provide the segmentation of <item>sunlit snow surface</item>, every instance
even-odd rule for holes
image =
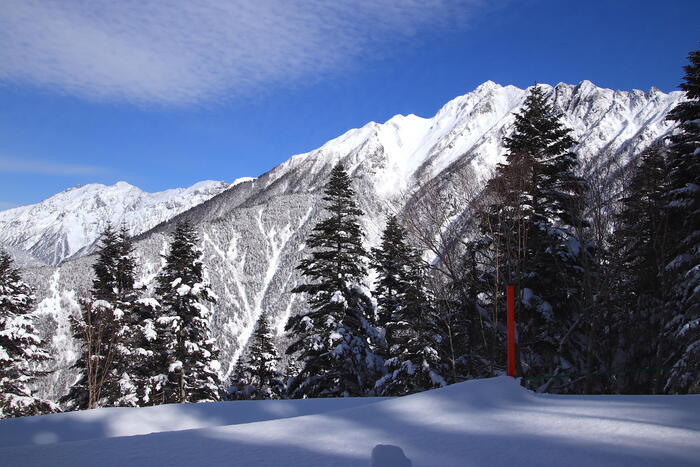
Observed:
[[[356,399],[238,402],[207,404],[172,405],[139,409],[102,409],[85,412],[0,421],[0,463],[9,466],[49,465],[54,466],[225,465],[264,466],[368,466],[373,451],[389,453],[388,467],[407,464],[391,461],[392,452],[402,454],[417,466],[612,465],[696,466],[700,457],[700,395],[676,396],[554,396],[529,393],[507,377],[459,383],[446,388],[395,399]]]

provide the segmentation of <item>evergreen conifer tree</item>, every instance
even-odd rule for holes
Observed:
[[[493,272],[493,265],[489,264],[491,260],[490,241],[486,236],[462,242],[461,256],[456,268],[460,273],[443,281],[438,288],[439,296],[431,299],[434,309],[436,331],[440,340],[437,350],[441,360],[447,365],[443,376],[450,383],[476,378],[492,377],[497,374],[505,360],[503,340],[503,327],[496,312],[490,314],[488,305],[494,305],[486,297],[493,294],[494,283],[498,282]],[[432,277],[431,296],[435,286],[436,277]]]
[[[608,277],[615,283],[612,302],[606,307],[613,311],[606,316],[608,335],[608,347],[614,349],[605,368],[609,370],[623,370],[641,365],[652,368],[662,367],[666,344],[663,339],[665,323],[671,318],[666,309],[669,288],[668,275],[665,268],[669,253],[668,221],[664,207],[668,182],[666,158],[666,151],[661,145],[653,145],[642,152],[623,199],[611,245],[615,255],[615,277]],[[618,375],[617,384],[612,390],[624,393],[658,393],[662,388],[654,380],[657,375],[651,371]]]
[[[104,406],[138,406],[136,382],[131,377],[130,368],[138,363],[132,358],[130,345],[134,326],[138,325],[131,313],[133,304],[137,296],[134,284],[135,261],[132,255],[133,249],[125,226],[117,233],[109,223],[101,235],[101,244],[93,268],[95,275],[90,298],[81,298],[81,316],[70,320],[74,335],[81,343],[82,352],[74,366],[79,370],[79,375],[68,394],[61,399],[68,409],[83,409]]]
[[[375,355],[371,341],[377,338],[376,330],[370,325],[374,314],[373,305],[364,285],[367,255],[362,243],[363,235],[358,219],[363,213],[356,204],[350,178],[340,162],[333,169],[323,197],[330,216],[316,225],[306,243],[312,250],[311,257],[303,260],[297,268],[311,282],[297,286],[291,292],[307,294],[310,311],[289,318],[286,328],[294,340],[287,350],[287,354],[297,354],[300,367],[299,373],[290,384],[290,392],[293,397],[328,397],[365,395],[372,389],[382,361]]]
[[[139,292],[136,288],[135,277],[136,261],[134,255],[134,249],[126,226],[122,225],[116,236],[116,241],[113,246],[114,252],[110,254],[111,261],[102,253],[96,264],[103,267],[111,262],[111,274],[105,274],[102,280],[95,281],[93,288],[93,296],[99,299],[98,291],[104,288],[105,283],[113,283],[111,296],[106,294],[103,298],[113,305],[121,322],[121,333],[116,343],[117,349],[113,372],[117,383],[112,388],[109,397],[113,406],[137,406],[142,405],[139,395],[145,382],[141,377],[142,371],[139,367],[148,366],[151,362],[142,352],[138,351],[144,331],[141,327],[147,324],[139,312],[142,308],[137,302]]]
[[[22,279],[11,258],[5,251],[0,250],[0,418],[16,417],[58,412],[58,407],[53,403],[33,396],[29,386],[37,377],[46,374],[36,368],[50,359],[34,325],[30,312],[34,301],[33,291]]]
[[[246,354],[240,360],[231,383],[235,390],[233,397],[240,400],[261,399],[278,399],[283,398],[285,390],[284,376],[278,369],[280,357],[274,344],[272,332],[265,317],[261,316],[258,321],[249,342]]]
[[[401,306],[402,293],[411,286],[407,282],[409,274],[408,268],[416,263],[413,252],[405,242],[406,233],[399,223],[395,216],[390,216],[382,235],[381,247],[372,249],[372,266],[379,274],[375,284],[375,297],[377,301],[377,307],[378,325],[385,328],[390,321],[395,310]],[[389,347],[392,343],[391,334],[387,331],[385,335]]]
[[[423,286],[424,269],[421,264],[419,253],[407,244],[406,233],[395,216],[391,216],[383,233],[380,247],[372,249],[373,267],[377,272],[378,276],[375,286],[375,294],[378,305],[379,325],[384,327],[388,358],[385,363],[388,373],[376,383],[377,393],[381,395],[404,395],[446,385],[445,381],[441,374],[443,366],[437,350],[437,341],[432,311]]]
[[[215,302],[215,297],[205,276],[204,266],[201,260],[202,253],[198,246],[199,239],[196,231],[192,224],[186,221],[181,221],[177,225],[173,235],[169,253],[165,257],[165,264],[158,276],[156,291],[162,311],[161,316],[157,319],[159,342],[163,346],[159,353],[166,356],[168,365],[163,370],[163,383],[160,398],[161,402],[185,402],[216,401],[220,399],[220,385],[218,353],[210,328],[211,310],[202,302]]]
[[[135,260],[133,256],[133,248],[126,227],[122,226],[119,231],[115,231],[109,223],[101,235],[101,246],[98,252],[98,257],[93,267],[95,277],[91,293],[94,300],[104,300],[110,303],[128,302],[132,300],[135,295]]]
[[[684,81],[680,86],[688,100],[680,103],[670,112],[667,118],[678,123],[678,131],[670,137],[671,143],[669,158],[669,184],[666,196],[671,242],[674,246],[667,269],[672,276],[671,297],[667,305],[676,314],[668,326],[668,333],[678,342],[675,351],[668,353],[667,362],[677,368],[670,373],[666,387],[667,392],[680,393],[700,390],[700,369],[697,365],[700,360],[700,50],[689,53],[690,64],[684,67],[685,72]]]
[[[497,167],[496,176],[487,184],[494,201],[484,221],[484,234],[490,236],[490,242],[499,270],[494,276],[500,281],[497,290],[504,290],[507,283],[516,284],[519,290],[518,307],[520,361],[528,374],[545,375],[577,371],[576,365],[583,361],[586,344],[579,301],[582,264],[582,255],[592,254],[592,244],[582,244],[575,234],[574,226],[585,227],[586,222],[582,217],[582,198],[586,184],[574,171],[578,163],[576,155],[569,151],[574,141],[548,102],[541,88],[535,85],[527,97],[522,110],[515,116],[514,133],[505,140],[507,162]],[[549,390],[566,390],[552,388],[550,379]]]
[[[163,403],[163,391],[167,382],[166,368],[168,364],[165,352],[165,339],[157,321],[161,312],[161,307],[157,300],[152,298],[142,298],[134,301],[130,308],[130,329],[128,340],[130,363],[126,366],[126,370],[121,379],[125,384],[127,390],[125,394],[133,404],[140,406]]]

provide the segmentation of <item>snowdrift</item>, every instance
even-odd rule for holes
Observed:
[[[559,396],[531,394],[507,376],[483,380],[476,380],[401,398],[385,399],[373,398],[243,402],[175,405],[135,409],[107,409],[0,421],[0,463],[7,466],[117,466],[126,465],[209,466],[230,465],[253,466],[418,466],[609,465],[697,465],[700,458],[700,396]]]

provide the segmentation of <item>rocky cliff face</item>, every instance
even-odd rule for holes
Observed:
[[[214,307],[214,331],[221,349],[222,370],[228,377],[258,317],[263,313],[269,314],[277,325],[280,341],[284,346],[282,331],[287,318],[304,304],[299,297],[293,297],[288,293],[300,279],[295,267],[304,254],[304,239],[323,214],[319,196],[332,166],[342,160],[353,176],[360,204],[367,214],[364,219],[368,246],[376,245],[388,209],[402,209],[411,196],[422,197],[422,187],[435,186],[448,191],[460,191],[460,179],[453,176],[457,169],[468,174],[472,185],[481,187],[504,154],[503,139],[511,131],[514,113],[522,104],[527,90],[486,82],[475,90],[448,103],[433,117],[396,116],[382,124],[372,122],[361,128],[352,130],[309,153],[296,155],[258,178],[243,181],[136,238],[141,280],[150,285],[161,266],[161,255],[167,247],[168,235],[177,220],[185,216],[199,227],[210,279],[220,300]],[[574,131],[583,171],[593,171],[611,166],[622,167],[640,150],[671,131],[665,115],[682,97],[681,93],[664,94],[657,90],[625,92],[599,88],[586,81],[576,85],[561,84],[546,88],[556,109],[563,114],[565,123]],[[60,394],[73,377],[68,367],[75,357],[75,347],[68,332],[67,316],[75,310],[77,296],[87,292],[91,278],[91,256],[84,256],[55,267],[26,268],[27,277],[39,290],[37,313],[43,316],[47,335],[55,349],[57,372],[42,384],[42,391],[47,397]]]

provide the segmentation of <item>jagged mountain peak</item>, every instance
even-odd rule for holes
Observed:
[[[94,240],[95,225],[100,226],[109,218],[128,223],[136,235],[208,199],[230,187],[253,180],[261,182],[259,187],[274,189],[273,194],[315,192],[323,186],[325,173],[339,161],[343,161],[351,172],[366,178],[380,197],[397,197],[416,184],[433,178],[457,161],[470,163],[479,177],[485,178],[503,154],[500,142],[512,123],[513,113],[519,109],[528,90],[487,80],[470,92],[450,100],[432,116],[395,115],[383,123],[370,122],[359,128],[351,129],[314,150],[293,156],[259,179],[240,178],[229,185],[222,182],[202,181],[190,187],[149,193],[123,181],[110,186],[91,184],[71,188],[35,205],[16,208],[0,213],[0,242],[24,250],[52,265],[85,250]],[[680,92],[664,93],[655,88],[646,91],[618,91],[597,86],[587,79],[577,84],[560,83],[555,86],[540,84],[573,132],[584,162],[596,167],[608,160],[601,153],[619,153],[621,162],[637,149],[656,138],[670,127],[663,117],[683,96]],[[83,216],[76,213],[77,209],[88,212]]]
[[[342,160],[351,172],[371,173],[374,184],[381,196],[396,196],[418,181],[432,178],[467,154],[478,175],[485,177],[502,155],[500,141],[512,123],[513,113],[519,109],[531,87],[524,89],[487,80],[470,92],[450,100],[431,117],[397,114],[383,123],[370,122],[359,128],[351,129],[314,150],[294,156],[267,173],[266,184],[271,185],[293,173],[295,181],[304,173],[308,182],[304,187],[294,183],[277,190],[315,191],[323,187],[320,175]],[[683,96],[680,92],[663,93],[657,90],[643,91],[620,91],[599,87],[587,79],[577,84],[560,83],[555,86],[540,84],[556,109],[565,116],[564,120],[580,143],[575,149],[580,150],[585,163],[597,164],[598,154],[602,149],[624,151],[623,160],[638,147],[668,130],[669,126],[662,118]]]

